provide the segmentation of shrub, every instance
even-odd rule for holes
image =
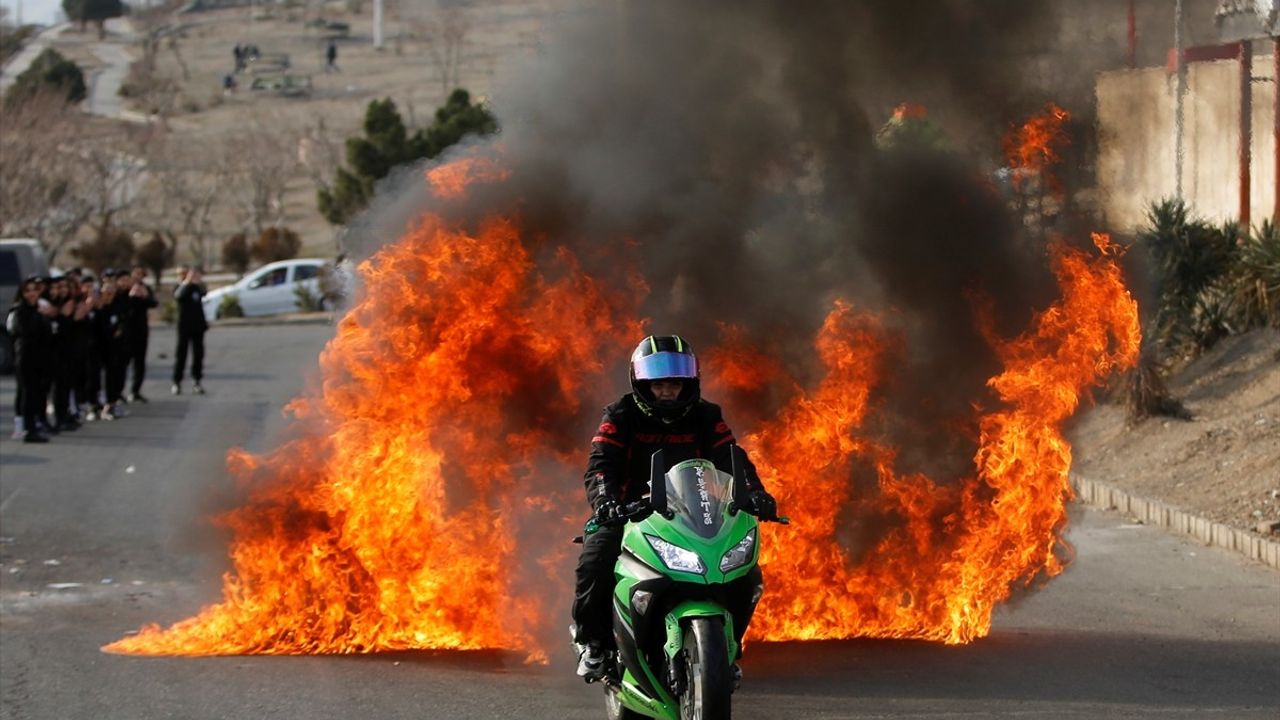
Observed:
[[[82,243],[71,251],[72,255],[80,260],[82,264],[90,268],[97,274],[108,268],[126,268],[130,266],[136,254],[136,249],[130,233],[117,228],[109,228],[96,238]]]
[[[221,300],[215,314],[217,319],[228,318],[235,318],[244,317],[244,313],[238,299],[238,296],[234,294],[226,294]]]
[[[52,48],[45,48],[24,72],[17,76],[5,97],[6,104],[21,102],[43,90],[53,91],[63,96],[71,103],[78,103],[88,95],[83,73],[79,67]]]
[[[177,320],[177,311],[176,300],[171,297],[160,302],[159,309],[159,319],[163,322],[173,325]]]
[[[136,261],[148,269],[156,279],[160,278],[164,268],[169,267],[173,264],[174,256],[174,247],[167,243],[159,232],[153,232],[150,239],[137,248],[135,255]]]
[[[301,248],[301,240],[297,233],[287,228],[270,227],[263,231],[250,250],[252,257],[263,264],[283,260],[295,258]]]
[[[221,252],[221,259],[223,266],[233,271],[238,275],[243,275],[248,268],[251,260],[247,239],[243,233],[237,233],[224,241]]]
[[[1223,336],[1233,331],[1222,303],[1223,283],[1229,276],[1238,260],[1238,228],[1232,224],[1216,227],[1201,219],[1190,216],[1188,209],[1181,200],[1166,200],[1152,206],[1148,214],[1148,225],[1139,236],[1139,242],[1147,248],[1154,262],[1157,298],[1153,329],[1155,339],[1165,357],[1193,355],[1210,347]]]

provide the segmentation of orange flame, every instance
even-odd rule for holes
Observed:
[[[1032,117],[1021,127],[1007,134],[1003,141],[1007,167],[1014,171],[1013,182],[1017,189],[1022,190],[1030,177],[1039,177],[1048,189],[1056,195],[1062,195],[1063,189],[1060,181],[1052,172],[1052,168],[1061,162],[1059,148],[1071,141],[1064,127],[1070,118],[1069,112],[1050,102],[1041,114]]]
[[[571,251],[544,252],[544,239],[524,238],[516,219],[491,218],[472,231],[428,214],[399,241],[358,267],[366,291],[321,355],[322,384],[290,404],[296,438],[260,457],[233,450],[228,469],[255,487],[246,505],[220,518],[235,533],[221,602],[164,630],[154,624],[103,649],[132,654],[350,653],[423,648],[506,648],[545,660],[540,638],[567,610],[547,603],[569,584],[572,546],[561,542],[584,513],[580,487],[563,479],[580,473],[584,439],[574,437],[604,381],[605,363],[644,334],[633,308],[641,280],[614,292],[584,273]],[[972,475],[953,485],[894,471],[895,450],[880,439],[859,436],[891,337],[877,320],[837,301],[814,342],[827,374],[813,389],[802,388],[776,360],[750,356],[741,330],[724,325],[725,345],[705,354],[724,389],[744,394],[779,385],[791,397],[780,414],[744,440],[766,481],[795,519],[789,530],[769,530],[763,558],[769,590],[751,631],[754,639],[908,637],[963,643],[989,631],[991,610],[1016,587],[1060,572],[1070,449],[1059,429],[1088,387],[1137,357],[1137,316],[1106,236],[1095,236],[1100,258],[1060,249],[1054,259],[1064,296],[1022,336],[1003,342],[987,331],[1006,369],[989,383],[1007,406],[978,417],[981,439]],[[849,517],[891,517],[894,527],[861,557],[848,550]],[[879,480],[876,494],[860,495],[848,481],[854,461],[870,462]],[[433,187],[461,187],[479,177],[467,170],[432,175]],[[555,259],[549,270],[536,265],[532,248]]]
[[[530,503],[528,486],[542,469],[580,461],[578,447],[559,449],[551,427],[577,415],[580,401],[602,383],[602,356],[642,334],[639,324],[621,315],[622,303],[579,270],[572,253],[559,251],[555,279],[539,274],[514,222],[490,220],[474,236],[428,216],[402,240],[358,267],[369,292],[343,322],[321,357],[323,389],[292,402],[288,409],[305,428],[301,437],[260,458],[235,450],[228,466],[240,478],[269,481],[243,507],[221,518],[236,534],[230,551],[236,571],[226,576],[222,602],[164,631],[154,625],[104,648],[112,652],[142,654],[347,653],[416,648],[512,648],[543,658],[533,633],[555,612],[519,581],[545,589],[547,568],[562,567],[572,546],[539,538],[550,550],[534,573],[516,564],[516,538],[545,527],[566,528],[563,508],[578,509],[580,492]],[[534,406],[512,406],[511,398],[536,399]]]
[[[771,531],[762,546],[768,592],[751,628],[752,637],[770,640],[869,637],[919,638],[959,644],[988,634],[992,609],[1017,587],[1063,571],[1065,503],[1072,496],[1068,480],[1071,448],[1060,432],[1062,423],[1075,411],[1082,393],[1114,369],[1136,363],[1139,337],[1137,307],[1124,285],[1107,236],[1095,235],[1101,258],[1058,248],[1054,262],[1064,298],[1039,315],[1029,333],[1006,342],[992,339],[1005,371],[988,382],[1009,407],[979,416],[980,442],[972,474],[957,484],[943,485],[923,475],[900,476],[894,472],[895,450],[859,435],[885,340],[874,319],[857,316],[848,305],[839,302],[819,334],[818,349],[828,374],[812,392],[802,393],[776,422],[746,439],[767,484],[794,515],[791,528]],[[862,557],[854,558],[841,544],[842,517],[891,517],[894,526]],[[855,457],[873,464],[878,478],[877,495],[855,498],[847,480]]]

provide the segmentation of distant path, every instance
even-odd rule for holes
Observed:
[[[86,79],[87,96],[82,105],[83,111],[96,115],[136,122],[147,122],[146,115],[125,109],[119,91],[127,76],[132,59],[126,47],[137,40],[129,18],[113,18],[106,22],[107,36],[101,40],[94,39],[85,43],[93,54],[102,62],[102,66],[92,71]],[[4,67],[0,79],[0,94],[6,92],[20,74],[26,71],[43,50],[50,47],[72,24],[62,23],[43,30],[30,40]]]

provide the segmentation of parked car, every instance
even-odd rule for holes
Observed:
[[[32,275],[40,275],[45,276],[49,274],[47,258],[42,245],[35,239],[5,239],[0,241],[0,314],[7,313],[10,304],[16,299],[23,280]],[[0,372],[7,373],[13,371],[14,355],[13,342],[4,326],[3,318],[0,318]]]
[[[302,258],[274,262],[252,271],[235,283],[210,291],[202,301],[206,319],[212,322],[217,319],[219,309],[227,295],[235,295],[244,316],[249,317],[295,312],[299,310],[299,290],[306,290],[322,308],[326,305],[320,286],[321,271],[330,261],[320,258]]]

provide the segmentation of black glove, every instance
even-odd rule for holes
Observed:
[[[594,522],[598,525],[603,525],[614,520],[623,514],[623,507],[618,501],[611,497],[606,496],[597,503],[593,517]]]
[[[747,511],[758,518],[768,520],[777,520],[777,502],[768,492],[763,489],[755,489],[750,492],[747,499]]]

